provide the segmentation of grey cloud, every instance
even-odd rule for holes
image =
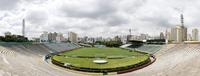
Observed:
[[[152,28],[161,28],[159,27],[170,28],[175,24],[180,23],[179,16],[178,14],[180,10],[176,8],[182,8],[185,14],[191,18],[185,17],[187,21],[184,21],[189,25],[193,25],[195,26],[199,24],[199,15],[198,15],[200,11],[195,11],[199,9],[199,0],[193,0],[189,1],[185,0],[184,1],[172,0],[167,1],[163,0],[152,0],[154,1],[146,0],[0,0],[0,10],[8,10],[14,14],[9,15],[9,19],[5,18],[4,19],[4,15],[0,15],[0,19],[3,23],[7,23],[9,25],[13,25],[13,28],[18,27],[17,25],[21,25],[21,19],[24,18],[24,14],[22,14],[27,12],[26,17],[26,21],[30,24],[29,28],[33,29],[40,28],[37,30],[31,30],[30,34],[35,32],[39,33],[44,30],[45,31],[68,32],[66,31],[72,30],[79,33],[81,32],[89,34],[94,34],[94,36],[99,32],[106,32],[104,33],[110,32],[114,34],[122,33],[120,32],[124,31],[128,31],[128,29],[136,27],[136,31],[141,33],[148,32],[148,33],[155,32]],[[10,10],[16,7],[15,12]],[[19,7],[17,7],[20,2],[22,2]],[[17,20],[20,20],[18,24],[16,24]],[[44,8],[46,10],[40,10]],[[159,32],[161,30],[155,30]],[[110,30],[115,29],[117,30]],[[122,32],[125,33],[127,32]]]
[[[149,0],[122,0],[117,2],[118,6],[117,8],[123,11],[124,12],[130,13],[131,14],[135,13],[138,9],[145,5],[148,1]]]
[[[41,4],[46,2],[50,0],[23,0],[26,2],[34,4]]]
[[[115,12],[116,9],[112,6],[112,1],[102,0],[96,0],[96,2],[93,2],[97,4],[87,4],[91,6],[88,7],[82,6],[75,7],[77,6],[72,7],[74,6],[68,6],[64,5],[61,7],[61,11],[66,15],[69,17],[84,18],[97,18],[101,16],[107,15],[112,13]],[[83,2],[84,4],[84,1]]]
[[[26,17],[26,18],[30,23],[35,24],[41,25],[46,23],[48,20],[48,14],[46,12],[42,11],[32,11],[28,13]]]
[[[0,0],[0,10],[10,10],[16,8],[18,3],[21,1],[19,0]]]
[[[5,13],[3,13],[0,17],[0,21],[4,19],[4,18],[9,16],[9,14]]]
[[[49,25],[52,27],[49,27],[49,30],[53,30],[51,31],[56,30],[68,30],[74,28],[79,29],[83,31],[93,29],[94,27],[98,27],[96,26],[91,26],[94,24],[90,23],[92,24],[81,24],[83,25],[77,24],[71,24],[73,25],[69,24],[68,24],[64,22],[54,22],[56,23]]]
[[[121,16],[119,16],[113,15],[115,16],[110,16],[106,18],[105,17],[105,21],[107,21],[108,26],[119,26],[125,24],[127,24],[129,22],[128,19],[125,18]]]
[[[129,23],[129,19],[126,18],[128,18],[126,15],[126,17],[119,15],[121,14],[116,14],[117,12],[130,13],[130,11],[136,11],[136,9],[142,6],[146,1],[147,0],[137,1],[139,2],[135,1],[131,1],[127,0],[123,1],[111,0],[113,1],[101,0],[96,0],[96,2],[94,2],[98,4],[90,4],[88,7],[83,6],[82,8],[80,3],[80,6],[72,5],[73,6],[67,5],[62,6],[60,10],[62,11],[60,12],[63,12],[66,17],[71,17],[79,19],[82,18],[88,18],[96,20],[99,20],[103,22],[109,26],[119,26],[124,24],[128,24]],[[119,10],[119,8],[124,9],[126,10]],[[83,1],[82,3],[84,3]],[[122,5],[121,3],[122,1]],[[132,15],[131,13],[130,15]]]
[[[163,16],[157,15],[156,16],[144,17],[140,19],[141,21],[148,22],[150,24],[154,24],[152,25],[148,25],[151,26],[164,27],[170,27],[173,25],[169,22],[170,20],[170,18],[167,18]]]
[[[65,24],[67,23],[61,22],[55,22],[55,23],[50,25],[51,27],[45,29],[51,30],[49,31],[60,30],[68,30],[70,28]]]

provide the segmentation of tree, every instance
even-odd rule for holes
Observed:
[[[0,37],[0,41],[9,42],[28,42],[28,38],[23,36],[17,35],[7,35],[5,37],[1,36]]]
[[[110,40],[112,41],[96,41],[95,44],[98,45],[106,45],[108,47],[118,47],[122,45],[122,44],[121,40],[114,41]]]

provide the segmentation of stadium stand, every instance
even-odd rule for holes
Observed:
[[[138,50],[139,51],[145,52],[150,54],[154,54],[155,53],[161,49],[163,45],[159,45],[149,44],[144,44],[140,46],[136,46],[131,44],[126,44],[119,47],[121,48],[134,49]]]
[[[153,54],[161,49],[162,45],[144,45],[135,49],[137,49],[137,50],[145,52],[152,54]]]
[[[48,44],[44,44],[44,45],[53,50],[59,52],[67,50],[74,49],[78,47],[80,46],[76,46],[78,45],[71,43],[73,44],[69,43],[58,43],[60,44],[54,43],[50,43]]]
[[[200,68],[199,62],[200,64],[200,60],[196,58],[200,57],[200,45],[198,44],[169,44],[167,45],[166,45],[159,51],[155,53],[156,58],[157,60],[152,65],[148,66],[147,67],[140,70],[138,70],[134,72],[124,74],[121,76],[134,76],[132,75],[139,76],[196,76],[200,75],[200,73],[197,71],[200,71],[199,66]]]
[[[76,73],[67,71],[59,67],[54,66],[49,64],[44,61],[43,62],[43,57],[48,54],[54,52],[59,52],[72,48],[80,47],[74,44],[70,43],[52,44],[32,44],[24,43],[26,44],[16,43],[0,43],[0,61],[1,59],[0,66],[0,76],[82,76],[85,74]],[[127,73],[121,74],[118,76],[171,76],[199,76],[200,74],[200,68],[199,70],[200,64],[200,60],[198,59],[200,56],[200,44],[168,44],[160,47],[160,51],[155,52],[154,54],[156,58],[156,61],[152,64],[142,69]],[[151,47],[148,45],[146,46],[142,46],[139,48],[146,47]],[[48,48],[51,47],[53,48]]]
[[[0,54],[9,55],[14,55],[15,52],[14,51],[1,46],[0,47]]]
[[[1,43],[0,46],[0,59],[2,60],[0,63],[1,66],[0,71],[0,76],[80,76],[80,74],[78,74],[62,70],[59,70],[61,69],[57,67],[49,64],[43,61],[42,57],[52,52],[50,49],[45,46],[47,44],[33,44],[13,43]],[[77,47],[76,46],[76,45],[69,43],[62,43],[62,44],[55,45],[57,44],[51,44],[50,43],[51,47],[55,47],[57,49],[54,51],[64,51],[66,48],[66,50]]]

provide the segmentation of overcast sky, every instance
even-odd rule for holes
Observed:
[[[117,35],[124,35],[128,34],[128,29],[133,29],[133,34],[146,33],[153,35],[158,35],[160,31],[165,31],[166,29],[174,26],[180,23],[180,14],[184,12],[185,24],[190,30],[189,31],[193,28],[199,28],[200,24],[200,1],[198,0],[139,0],[0,0],[0,35],[4,35],[4,32],[9,31],[15,34],[21,34],[22,21],[23,17],[26,21],[26,35],[29,37],[38,37],[43,31],[54,32],[60,32],[66,34],[70,31],[76,32],[81,36],[105,36],[107,37]]]

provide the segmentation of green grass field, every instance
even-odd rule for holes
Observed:
[[[117,68],[118,67],[123,67],[139,63],[140,62],[147,60],[149,57],[149,55],[147,54],[142,53],[135,51],[129,52],[131,51],[123,49],[117,48],[83,48],[79,49],[71,51],[67,51],[58,55],[53,56],[53,59],[62,63],[69,63],[74,66],[76,67],[85,68],[105,69]],[[108,63],[104,64],[99,64],[93,63],[93,60],[97,59],[98,58],[104,59],[108,61]],[[82,57],[84,58],[79,58]]]

